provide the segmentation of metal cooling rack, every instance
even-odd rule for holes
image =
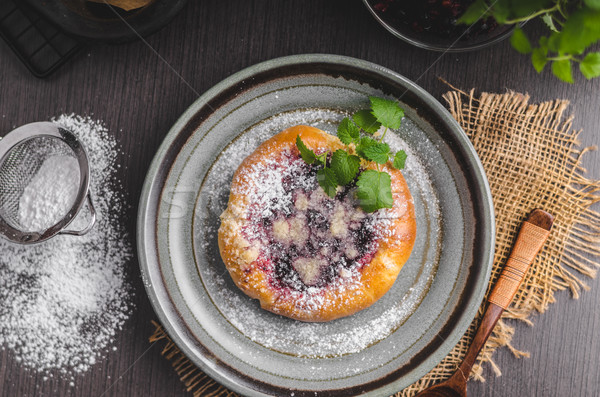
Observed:
[[[84,43],[80,40],[64,33],[42,17],[39,13],[23,4],[23,0],[0,0],[0,35],[30,71],[36,76],[42,78],[50,75],[83,47]]]

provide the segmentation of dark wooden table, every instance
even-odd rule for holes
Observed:
[[[234,1],[204,0],[193,1],[166,28],[142,41],[121,45],[92,45],[46,80],[39,80],[29,73],[4,43],[0,41],[0,137],[16,126],[65,113],[88,114],[104,121],[123,147],[121,176],[132,204],[127,220],[129,231],[133,237],[137,204],[145,173],[156,150],[172,124],[199,95],[226,77],[246,67],[271,58],[300,53],[334,53],[365,59],[392,69],[415,81],[439,99],[448,88],[438,80],[440,76],[460,88],[501,93],[510,90],[529,93],[535,102],[564,97],[573,103],[569,111],[575,115],[574,128],[582,130],[581,145],[597,145],[600,126],[600,79],[591,82],[578,75],[573,86],[557,81],[547,69],[539,76],[530,65],[528,58],[513,51],[507,42],[477,52],[445,55],[414,48],[396,39],[375,22],[360,0],[254,0]],[[533,318],[534,328],[517,323],[514,346],[532,353],[530,359],[515,359],[507,349],[498,350],[495,357],[504,375],[497,378],[486,368],[487,383],[470,382],[471,396],[600,396],[600,312],[597,308],[600,297],[600,280],[587,280],[591,290],[576,301],[566,292],[557,293],[557,302],[544,314]],[[41,376],[24,370],[6,350],[0,353],[0,396],[183,396],[187,394],[157,346],[149,349],[148,337],[153,329],[149,321],[155,318],[139,277],[138,263],[134,260],[130,265],[131,281],[135,288],[136,309],[115,342],[118,349],[88,372],[76,378],[74,387],[59,379],[43,381]],[[591,153],[583,161],[591,177],[600,178],[600,156]]]

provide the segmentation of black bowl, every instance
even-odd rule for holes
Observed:
[[[447,52],[462,52],[480,49],[499,42],[510,36],[514,29],[514,25],[500,25],[494,24],[482,29],[483,22],[479,22],[473,26],[462,29],[459,25],[455,25],[451,32],[434,32],[427,29],[416,29],[407,21],[402,20],[394,12],[390,10],[383,12],[375,7],[376,4],[386,3],[385,1],[377,0],[362,0],[375,18],[380,24],[395,36],[415,46],[429,50]],[[408,0],[402,4],[415,5],[410,2],[418,0]]]

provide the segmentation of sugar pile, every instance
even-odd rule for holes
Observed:
[[[97,213],[97,223],[91,232],[82,237],[58,236],[44,243],[32,246],[19,246],[0,239],[0,343],[3,349],[8,348],[22,365],[38,372],[58,372],[67,376],[86,371],[105,354],[115,335],[131,312],[130,287],[126,280],[125,267],[132,256],[132,247],[122,222],[125,205],[123,194],[115,179],[118,149],[116,141],[100,122],[74,115],[63,115],[54,121],[74,133],[87,150],[91,173],[90,190]],[[74,223],[86,223],[85,212]]]
[[[75,157],[67,156],[52,156],[45,160],[38,171],[29,182],[25,188],[19,200],[19,221],[24,230],[31,231],[42,231],[55,224],[65,216],[73,204],[78,192],[80,176],[79,164]]]

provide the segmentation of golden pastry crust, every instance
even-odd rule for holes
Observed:
[[[270,211],[253,184],[264,184],[260,178],[289,162],[300,161],[295,142],[299,134],[306,145],[318,154],[328,150],[332,152],[345,146],[336,137],[310,126],[296,126],[283,131],[262,144],[242,162],[234,175],[227,209],[222,213],[218,239],[221,256],[235,284],[247,295],[259,300],[263,309],[301,321],[322,322],[350,315],[373,304],[390,289],[411,253],[416,233],[416,226],[413,202],[407,185],[400,171],[385,163],[380,169],[389,173],[392,180],[393,208],[367,214],[355,206],[350,211],[347,204],[328,198],[318,185],[309,200],[303,193],[297,193],[289,204],[297,214],[269,218],[266,229],[257,234],[248,231],[262,226],[255,218],[258,211]],[[287,270],[295,273],[293,283],[289,281],[269,255],[270,239],[277,242],[277,249],[270,251],[276,256],[296,243],[301,244],[307,240],[307,233],[313,233],[303,211],[316,200],[322,200],[317,203],[332,208],[327,230],[329,242],[339,241],[338,235],[346,236],[342,248],[337,247],[337,264],[332,261],[299,256]],[[354,250],[348,242],[356,241],[349,236],[357,236],[361,231],[368,241],[361,251]],[[371,163],[364,168],[375,169],[375,165]],[[351,226],[358,230],[348,230]]]

